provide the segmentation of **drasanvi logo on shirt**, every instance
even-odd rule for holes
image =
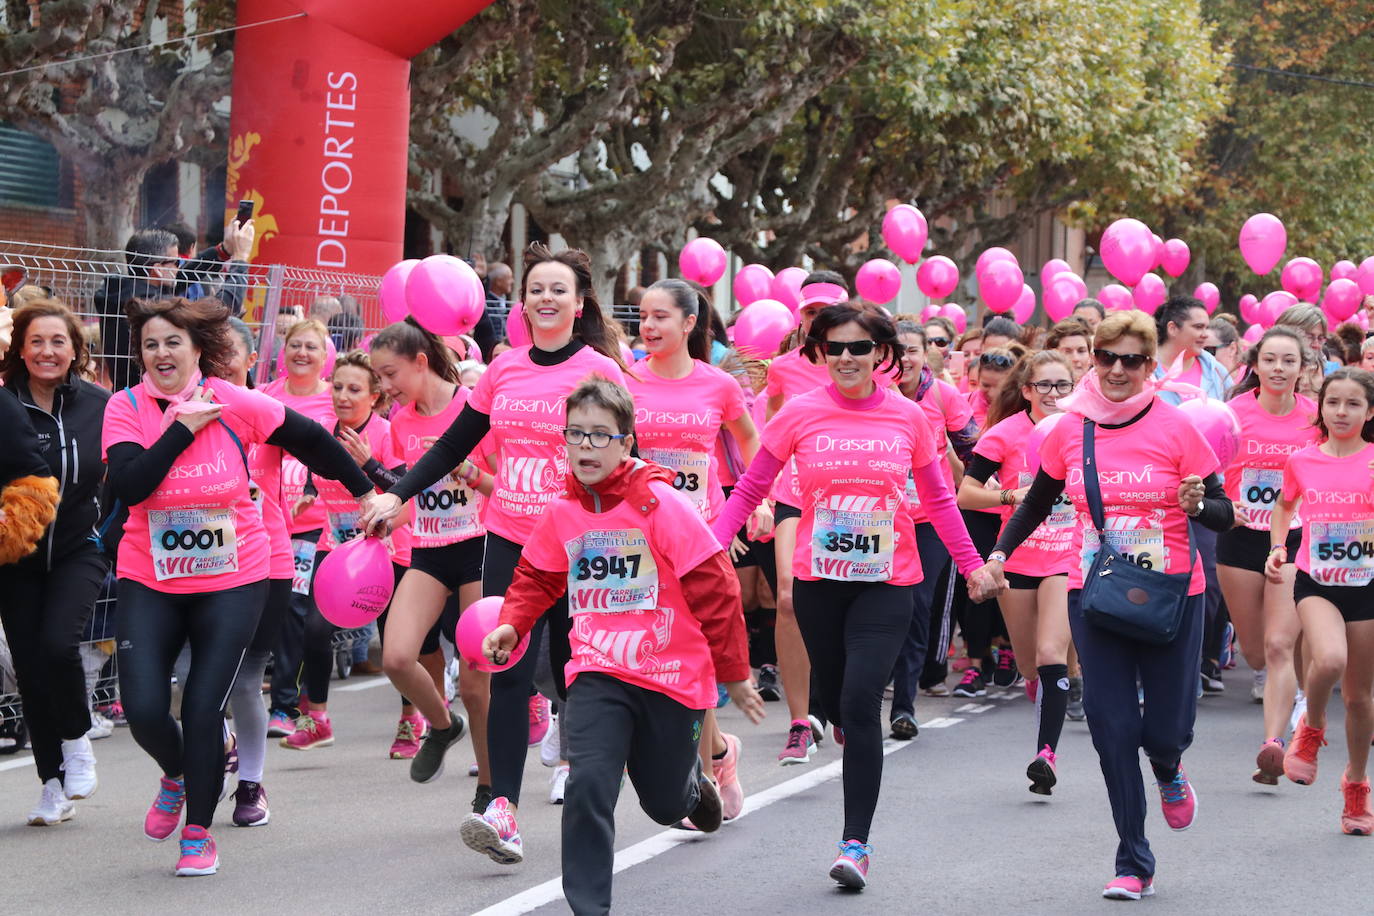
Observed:
[[[166,475],[166,479],[171,480],[189,479],[199,477],[225,473],[230,469],[222,449],[216,451],[216,460],[196,463],[173,465]]]
[[[1148,484],[1152,482],[1153,464],[1147,464],[1136,470],[1126,469],[1111,471],[1098,470],[1100,485],[1119,486]],[[1082,468],[1069,468],[1066,480],[1067,485],[1081,485],[1084,479]]]
[[[645,425],[656,424],[686,426],[706,426],[712,424],[711,411],[690,412],[657,411],[642,407],[636,409],[636,423]]]
[[[848,452],[852,451],[873,452],[896,454],[900,451],[902,444],[897,438],[883,439],[871,438],[842,438],[821,434],[815,437],[815,448],[817,452],[843,451]]]
[[[529,413],[547,416],[557,416],[562,417],[565,409],[564,400],[560,398],[543,399],[537,398],[516,398],[505,395],[496,395],[493,399],[491,412],[508,411],[518,413]]]

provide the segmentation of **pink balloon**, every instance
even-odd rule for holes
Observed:
[[[983,251],[979,256],[975,264],[975,277],[980,278],[983,272],[993,263],[1004,261],[1019,265],[1014,255],[1007,249],[1000,247],[992,247]]]
[[[1354,278],[1366,295],[1370,294],[1374,294],[1374,289],[1367,288],[1367,284],[1374,276],[1374,255],[1363,260],[1358,267],[1356,275]]]
[[[856,289],[861,297],[876,304],[883,304],[892,300],[901,289],[901,275],[899,269],[891,262],[885,259],[877,258],[868,261],[859,268],[856,277]]]
[[[699,237],[687,243],[679,254],[679,268],[681,276],[685,279],[708,287],[716,283],[724,274],[727,263],[726,251],[716,242],[710,238]]]
[[[1075,273],[1070,271],[1057,275],[1055,279],[1064,281],[1072,286],[1076,297],[1075,302],[1088,296],[1086,283]]]
[[[1370,327],[1370,320],[1367,312],[1361,311],[1355,316],[1355,320],[1359,323],[1364,330],[1368,331]]]
[[[744,307],[755,301],[770,297],[773,278],[772,271],[762,264],[750,264],[741,269],[733,279],[732,290],[739,306]]]
[[[959,270],[954,261],[944,255],[936,255],[924,261],[917,269],[917,285],[926,296],[935,299],[946,298],[959,284]]]
[[[1356,279],[1358,275],[1358,268],[1352,261],[1343,259],[1336,262],[1331,268],[1330,275],[1332,280],[1339,279]]]
[[[774,300],[764,299],[755,302],[743,311],[734,325],[736,349],[744,355],[760,359],[768,359],[776,354],[783,340],[799,323],[799,317],[784,305]]]
[[[898,204],[889,210],[884,217],[882,227],[882,236],[888,248],[909,264],[914,264],[919,261],[928,237],[928,227],[926,219],[919,209],[908,204]]]
[[[372,537],[356,537],[329,552],[315,573],[313,585],[315,601],[322,615],[334,625],[349,629],[364,626],[374,620],[385,610],[391,599],[394,587],[394,576],[389,553],[382,540]]]
[[[408,308],[406,294],[406,284],[412,269],[420,263],[420,259],[406,259],[395,264],[384,273],[379,286],[379,299],[383,314],[388,323],[400,322],[408,315]]]
[[[1167,290],[1162,279],[1158,275],[1151,273],[1146,273],[1132,291],[1132,299],[1136,307],[1147,314],[1152,315],[1155,311],[1167,298]]]
[[[1259,301],[1257,297],[1251,294],[1245,294],[1239,299],[1238,306],[1239,313],[1243,321],[1252,325],[1258,323],[1259,315],[1258,307]]]
[[[485,295],[480,279],[473,268],[460,258],[442,254],[425,258],[411,270],[406,282],[406,298],[410,313],[424,328],[439,336],[468,333],[481,318],[485,307]]]
[[[943,305],[933,303],[926,306],[919,315],[922,322],[928,322],[932,319],[943,315]]]
[[[326,379],[330,378],[337,358],[337,349],[331,337],[325,337],[325,344],[326,356],[321,371],[321,378]],[[276,378],[284,377],[287,373],[285,362],[286,350],[284,345],[278,352],[276,364]]]
[[[1160,263],[1166,273],[1175,278],[1181,275],[1187,268],[1190,261],[1190,250],[1186,243],[1179,239],[1174,238],[1166,241],[1163,247],[1163,252]]]
[[[1044,290],[1043,295],[1044,308],[1048,317],[1056,322],[1068,317],[1079,301],[1086,297],[1086,289],[1082,288],[1082,281],[1069,271],[1055,276]]]
[[[1047,285],[1057,275],[1064,272],[1070,272],[1073,268],[1065,261],[1059,258],[1055,258],[1048,261],[1042,266],[1041,274],[1041,278],[1042,287]]]
[[[1033,289],[1027,284],[1023,284],[1021,294],[1012,309],[1013,318],[1019,324],[1025,324],[1029,322],[1034,314],[1036,306],[1036,297]]]
[[[1209,398],[1196,398],[1182,403],[1179,407],[1190,419],[1193,425],[1209,443],[1221,467],[1227,467],[1239,448],[1241,429],[1238,418],[1225,402]]]
[[[1018,265],[1012,260],[994,260],[978,273],[979,293],[991,311],[999,313],[1011,310],[1016,304],[1021,295],[1024,278]]]
[[[1374,267],[1368,270],[1363,270],[1363,266],[1357,282],[1362,292],[1366,295],[1374,295]]]
[[[1134,309],[1134,303],[1131,290],[1119,284],[1107,284],[1098,291],[1097,298],[1108,311],[1122,311]]]
[[[1241,253],[1247,264],[1258,275],[1267,274],[1276,266],[1286,250],[1287,237],[1284,225],[1275,215],[1267,213],[1258,213],[1247,219],[1240,232],[1239,245]]]
[[[771,298],[782,303],[794,312],[799,308],[801,287],[808,274],[806,270],[796,267],[788,267],[777,273],[773,278],[770,284]]]
[[[488,672],[504,671],[518,663],[528,649],[529,637],[528,631],[511,653],[507,663],[500,665],[493,664],[483,655],[482,648],[484,639],[499,626],[499,619],[504,600],[501,596],[490,596],[478,600],[462,611],[455,629],[455,646],[462,657],[473,670]]]
[[[1034,425],[1026,439],[1026,455],[1029,466],[1029,471],[1032,475],[1037,474],[1041,464],[1040,449],[1050,432],[1061,420],[1066,415],[1063,413],[1055,413],[1049,415]]]
[[[940,307],[942,316],[954,322],[957,333],[962,334],[967,330],[967,316],[963,308],[956,304],[948,303]]]
[[[1136,286],[1155,263],[1155,237],[1144,223],[1129,217],[1115,220],[1104,232],[1099,247],[1103,263],[1111,274],[1127,286]]]
[[[1219,290],[1216,285],[1210,282],[1203,282],[1196,287],[1193,293],[1194,298],[1201,300],[1209,315],[1214,313],[1218,306],[1220,297]]]
[[[1297,303],[1297,298],[1287,291],[1279,290],[1270,293],[1261,300],[1258,312],[1259,322],[1264,328],[1272,327],[1283,312]]]
[[[1164,252],[1164,241],[1157,233],[1151,233],[1153,245],[1154,262],[1151,266],[1150,270],[1154,270],[1161,265]]]
[[[1281,286],[1302,301],[1315,302],[1320,290],[1323,278],[1321,266],[1314,260],[1306,257],[1298,257],[1288,261],[1281,273]]]
[[[1324,312],[1336,323],[1342,322],[1349,319],[1358,311],[1362,297],[1358,284],[1348,278],[1337,278],[1328,285],[1322,303]]]
[[[376,336],[376,332],[365,335],[359,342],[359,348],[370,354],[372,348],[372,344]]]
[[[1262,338],[1265,329],[1257,323],[1250,325],[1242,335],[1242,339],[1251,344],[1258,342]]]
[[[506,320],[506,337],[515,348],[532,345],[532,340],[528,324],[524,316],[523,303],[518,301],[511,307]]]

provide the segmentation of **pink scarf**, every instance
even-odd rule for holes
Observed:
[[[214,403],[190,400],[203,381],[202,373],[196,368],[188,380],[187,384],[179,393],[169,394],[158,389],[145,374],[140,384],[141,391],[147,398],[168,401],[170,406],[162,413],[161,432],[165,430],[182,415],[204,411],[215,407]]]
[[[1084,376],[1073,393],[1058,400],[1058,406],[1062,411],[1086,417],[1099,424],[1114,425],[1124,423],[1143,411],[1155,397],[1158,386],[1154,379],[1146,379],[1142,391],[1124,401],[1118,402],[1108,400],[1102,392],[1096,371],[1089,370]]]

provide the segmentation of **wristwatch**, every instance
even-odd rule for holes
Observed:
[[[1001,564],[1005,565],[1007,558],[1005,552],[998,550],[993,550],[987,557],[987,561],[991,562],[995,561]]]

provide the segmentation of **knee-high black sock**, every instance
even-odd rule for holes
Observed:
[[[1039,715],[1038,720],[1037,751],[1047,745],[1053,750],[1057,750],[1057,745],[1061,735],[1067,707],[1069,686],[1067,666],[1062,664],[1038,666],[1037,670],[1039,677],[1039,687],[1037,701]]]

